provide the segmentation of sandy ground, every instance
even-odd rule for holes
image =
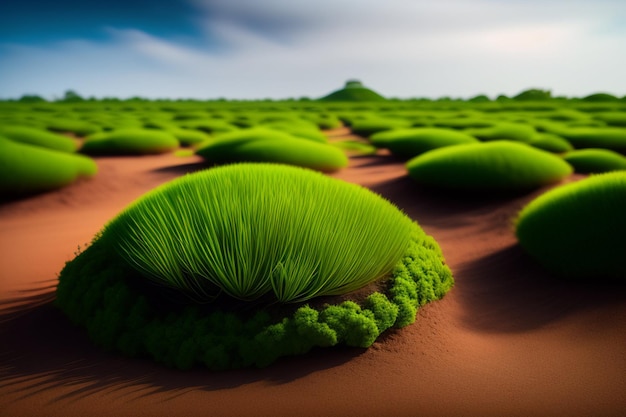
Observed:
[[[626,416],[626,287],[603,284],[589,286],[556,280],[531,261],[516,244],[511,221],[522,206],[545,189],[527,195],[496,198],[445,195],[422,189],[406,177],[403,164],[386,156],[352,157],[350,167],[332,176],[367,186],[391,200],[438,240],[455,275],[456,285],[444,299],[421,308],[415,324],[387,335],[367,350],[343,348],[314,351],[308,356],[283,359],[268,368],[218,372],[200,369],[184,372],[168,369],[145,360],[131,360],[93,348],[83,331],[74,327],[51,305],[57,274],[80,246],[86,245],[103,225],[131,201],[153,187],[185,173],[203,168],[199,159],[163,156],[99,158],[100,173],[94,179],[80,181],[62,190],[0,205],[0,416],[384,416]]]

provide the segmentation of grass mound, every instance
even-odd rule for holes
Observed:
[[[347,82],[344,88],[335,91],[319,99],[319,101],[330,102],[377,102],[386,101],[387,99],[374,91],[363,86],[360,82],[352,80]]]
[[[91,155],[137,155],[167,153],[177,149],[180,145],[178,140],[172,133],[151,129],[130,128],[116,130],[109,132],[98,133],[87,138],[79,152]]]
[[[472,143],[478,143],[477,139],[464,133],[449,129],[439,128],[412,128],[410,129],[398,129],[376,133],[370,137],[371,143],[377,147],[389,149],[394,155],[406,158],[410,158],[418,155],[433,149],[449,146]]]
[[[148,193],[113,220],[85,251],[67,265],[60,274],[56,304],[76,323],[85,327],[96,344],[134,356],[148,356],[167,365],[185,369],[201,362],[211,369],[266,366],[281,356],[303,354],[315,346],[326,347],[341,344],[364,348],[370,346],[383,331],[413,323],[418,307],[442,297],[453,286],[452,276],[435,241],[386,200],[361,187],[345,183],[305,169],[269,164],[241,164],[209,170],[181,178]],[[383,292],[374,292],[361,301],[346,301],[314,308],[307,304],[279,310],[261,301],[295,301],[322,294],[344,294],[374,279]],[[171,294],[208,295],[213,303],[197,304]],[[238,298],[257,301],[238,302],[241,308],[227,310],[233,291]],[[158,286],[148,284],[156,279]]]
[[[562,276],[585,279],[611,278],[626,281],[626,264],[623,259],[626,252],[626,223],[623,216],[626,211],[626,172],[614,172],[590,176],[583,180],[556,188],[542,195],[528,204],[520,213],[516,223],[516,234],[520,244],[529,254],[548,269]]]
[[[532,137],[529,143],[533,147],[554,153],[563,153],[571,151],[575,148],[571,145],[568,141],[557,135],[548,133],[542,133],[538,133]]]
[[[612,150],[626,155],[626,129],[617,127],[595,128],[590,128],[581,127],[565,129],[556,133],[568,140],[576,149],[587,148],[602,148]]]
[[[510,140],[524,142],[528,142],[537,133],[535,129],[532,125],[521,123],[502,122],[494,125],[494,126],[483,128],[476,128],[466,129],[464,132],[483,141],[504,140]]]
[[[85,156],[62,152],[12,141],[0,136],[0,191],[3,196],[12,196],[36,193],[50,190],[66,186],[80,177],[90,177],[96,174],[97,168],[95,162]]]
[[[353,120],[350,126],[352,132],[357,135],[368,137],[376,133],[396,129],[403,129],[411,127],[411,121],[403,119],[376,117],[375,116],[366,118]]]
[[[412,222],[392,205],[364,188],[332,179],[316,172],[281,165],[261,164],[238,164],[205,171],[199,174],[187,176],[149,193],[122,213],[106,227],[103,238],[112,240],[126,260],[160,283],[184,290],[205,301],[224,293],[237,299],[252,300],[271,294],[279,302],[303,301],[320,295],[337,295],[357,289],[389,272],[407,246]]]
[[[78,147],[75,141],[67,137],[49,132],[38,128],[26,126],[16,126],[4,125],[0,127],[0,135],[14,141],[64,152],[75,152]]]
[[[208,163],[221,164],[237,162],[273,162],[310,168],[321,171],[335,171],[348,165],[348,158],[341,150],[331,145],[310,140],[297,138],[287,133],[265,128],[252,128],[226,134],[220,136],[214,141],[199,148],[196,153],[204,158]]]
[[[571,166],[558,157],[547,152],[539,150],[527,145],[508,141],[493,141],[493,142],[452,146],[430,151],[416,157],[407,162],[407,168],[410,176],[419,183],[429,186],[463,190],[492,191],[508,191],[527,190],[559,181],[573,172]]]
[[[572,151],[563,156],[564,160],[574,167],[575,172],[580,173],[600,173],[618,170],[626,170],[626,157],[616,152],[605,149],[597,149],[590,148]]]

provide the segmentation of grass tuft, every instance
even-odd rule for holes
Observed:
[[[223,293],[238,299],[253,300],[268,296],[280,302],[297,302],[323,295],[336,295],[351,292],[389,273],[407,247],[413,222],[390,203],[365,188],[333,179],[307,169],[271,164],[236,164],[189,175],[157,188],[134,203],[106,226],[103,237],[117,247],[125,260],[155,281],[184,291],[196,299],[211,300]]]

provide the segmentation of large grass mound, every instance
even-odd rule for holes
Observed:
[[[410,176],[419,183],[430,186],[462,190],[493,191],[509,191],[526,190],[557,182],[572,173],[572,167],[559,157],[527,145],[508,141],[493,141],[493,142],[453,146],[429,151],[408,161],[407,168]]]
[[[577,128],[562,129],[556,133],[568,140],[575,148],[602,148],[612,150],[626,155],[626,129],[616,127],[594,128],[579,127]]]
[[[267,365],[279,357],[304,353],[315,347],[342,345],[369,347],[384,330],[413,323],[418,307],[442,297],[454,283],[436,242],[393,205],[367,189],[300,168],[269,164],[239,164],[208,170],[177,179],[148,193],[111,221],[87,250],[66,265],[60,276],[56,304],[77,323],[87,328],[91,337],[102,346],[129,354],[149,356],[168,365],[186,369],[199,361],[212,369]],[[278,310],[272,303],[296,302],[322,295],[346,294],[375,280],[381,290],[359,300],[312,307],[308,305]],[[210,302],[197,305],[190,298]]]
[[[413,128],[409,129],[398,129],[381,132],[375,134],[370,137],[371,143],[377,147],[390,149],[391,154],[405,158],[410,158],[421,154],[430,150],[448,146],[452,146],[461,144],[478,143],[477,139],[464,133],[449,129],[439,128]]]
[[[0,135],[14,141],[64,152],[75,152],[78,147],[76,142],[67,137],[36,128],[27,126],[22,126],[0,125]]]
[[[319,101],[332,102],[375,102],[386,101],[386,98],[371,89],[365,87],[359,82],[355,80],[347,81],[344,88],[335,91],[319,99]]]
[[[221,164],[237,162],[273,162],[310,168],[321,171],[335,171],[348,165],[348,159],[343,151],[328,144],[311,140],[298,138],[288,133],[265,128],[253,128],[225,134],[199,148],[196,153],[204,158],[208,163]]]
[[[556,273],[568,277],[590,279],[610,278],[626,280],[626,264],[623,259],[626,252],[626,222],[623,217],[626,212],[626,171],[594,175],[583,180],[556,188],[542,195],[527,205],[520,213],[516,223],[516,234],[520,244],[528,253],[547,268]]]
[[[564,160],[574,167],[575,172],[582,173],[600,173],[618,170],[626,170],[626,157],[616,152],[606,149],[597,149],[590,148],[572,151],[563,156]]]
[[[97,133],[87,138],[79,152],[91,155],[141,155],[167,153],[172,151],[180,146],[178,139],[171,133],[154,129],[126,128],[109,132]]]
[[[53,150],[12,141],[0,136],[0,191],[3,196],[12,196],[29,194],[51,190],[68,185],[80,177],[90,177],[96,174],[97,167],[94,161],[84,156]]]
[[[531,140],[533,136],[537,133],[534,127],[528,124],[521,123],[501,122],[490,127],[465,129],[465,133],[484,141],[503,140],[510,140],[523,142],[527,142]]]

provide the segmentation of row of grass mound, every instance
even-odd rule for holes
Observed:
[[[474,143],[478,143],[477,139],[465,133],[449,129],[439,128],[411,128],[409,129],[396,129],[377,133],[371,136],[369,140],[375,146],[379,148],[386,148],[395,156],[403,158],[411,158],[433,149],[462,144]]]
[[[130,128],[98,133],[87,137],[83,145],[80,150],[81,153],[97,156],[114,155],[142,155],[166,153],[173,151],[179,147],[180,143],[174,134],[165,131],[150,129]]]
[[[626,252],[626,222],[623,217],[626,212],[626,172],[619,171],[608,173],[593,175],[585,179],[550,190],[529,203],[520,213],[516,221],[516,235],[522,248],[541,264],[554,273],[567,278],[597,281],[603,279],[626,281],[626,264],[623,259]]]
[[[415,320],[418,307],[442,297],[454,283],[437,243],[416,224],[389,202],[361,186],[346,183],[307,169],[271,164],[236,164],[190,174],[155,189],[136,201],[109,223],[86,250],[68,263],[60,274],[56,304],[100,346],[132,356],[150,357],[161,363],[184,370],[200,363],[213,370],[268,365],[282,356],[303,354],[314,348],[343,344],[366,349],[387,329],[404,327]],[[376,289],[358,299],[349,300],[353,291],[373,283]],[[325,303],[310,304],[314,296],[327,295]]]
[[[294,136],[288,133],[266,128],[261,127],[257,128],[243,129],[238,131],[221,135],[197,149],[196,153],[204,158],[208,164],[224,164],[236,162],[273,162],[304,167],[326,172],[336,171],[347,166],[348,162],[347,156],[338,148],[314,139],[307,139]]]
[[[39,128],[17,125],[0,125],[0,134],[6,138],[14,141],[59,151],[66,152],[75,152],[78,147],[77,143],[73,140],[67,137],[46,131]]]
[[[94,161],[87,157],[70,153],[63,152],[13,141],[0,136],[0,191],[3,197],[11,197],[31,194],[53,190],[68,185],[81,177],[93,177],[97,171],[97,166]]]
[[[428,151],[408,161],[406,165],[410,177],[419,183],[427,186],[454,190],[508,192],[527,191],[541,186],[558,182],[572,173],[572,167],[560,157],[524,144],[508,141],[495,141],[483,143],[458,145]]]

